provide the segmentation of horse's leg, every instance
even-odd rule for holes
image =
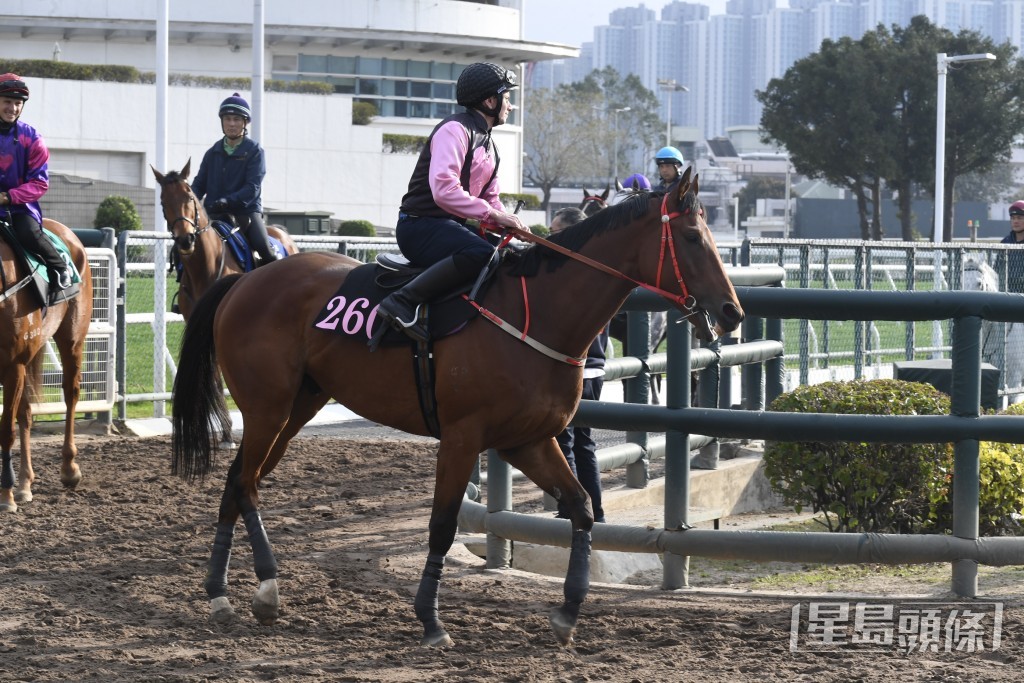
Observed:
[[[237,498],[235,494],[237,481],[241,471],[243,454],[241,447],[237,452],[234,460],[229,468],[219,510],[216,532],[204,586],[211,601],[211,620],[217,623],[226,624],[234,619],[234,611],[227,596],[228,570],[235,526],[240,515]]]
[[[248,462],[243,458],[240,485],[238,489],[240,510],[243,516],[253,553],[255,569],[260,585],[252,600],[252,612],[263,626],[273,624],[279,616],[279,592],[276,578],[277,565],[258,511],[257,484],[277,466],[284,454],[290,441],[301,429],[326,403],[329,398],[326,394],[313,394],[300,390],[293,403],[290,415],[282,427],[262,429],[255,435],[248,429],[244,434],[243,445],[251,448],[258,440],[258,452],[264,452],[266,440],[273,440],[269,452],[260,464],[253,459]],[[264,421],[261,425],[272,424],[272,421]]]
[[[75,413],[80,394],[82,362],[85,340],[85,330],[76,330],[72,327],[66,331],[62,326],[56,339],[62,365],[62,388],[66,410],[64,426],[64,437],[61,454],[62,458],[60,477],[62,484],[72,490],[80,483],[82,476],[79,466],[75,461],[77,450],[75,438]],[[76,343],[73,337],[77,332],[79,338]],[[66,334],[71,335],[70,339],[61,337]],[[65,320],[65,326],[73,321]]]
[[[440,622],[438,606],[438,592],[445,558],[453,543],[457,529],[457,518],[470,476],[479,453],[475,450],[458,449],[443,438],[438,451],[433,502],[429,526],[428,555],[414,603],[415,614],[424,625],[424,635],[420,644],[428,647],[451,646],[452,640]]]
[[[33,500],[31,488],[34,481],[34,470],[32,466],[30,436],[33,419],[31,407],[27,392],[23,392],[19,403],[17,421],[19,442],[21,447],[20,466],[17,487],[14,493],[14,498],[17,503],[27,503]]]
[[[565,602],[550,615],[549,622],[560,643],[565,646],[571,646],[581,606],[589,591],[589,567],[591,547],[591,532],[594,522],[590,499],[580,483],[572,474],[554,437],[539,444],[499,453],[504,460],[521,471],[547,493],[559,500],[564,500],[569,508],[572,527],[572,537],[569,564],[563,590]]]
[[[12,451],[14,440],[14,419],[24,391],[25,369],[23,365],[12,363],[3,377],[3,412],[0,416],[0,512],[17,512],[17,505],[14,494],[15,478],[12,460]],[[26,473],[26,456],[23,451],[21,477],[27,477],[30,485],[33,478],[30,459],[28,461],[28,469]]]

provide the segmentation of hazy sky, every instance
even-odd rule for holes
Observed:
[[[646,0],[642,2],[627,0],[524,0],[525,30],[525,40],[563,43],[578,46],[584,42],[593,41],[593,28],[598,25],[607,25],[610,12],[621,7],[635,7],[642,4],[655,12],[656,18],[660,18],[660,11],[671,0]],[[710,6],[710,14],[724,14],[725,0],[689,0]]]

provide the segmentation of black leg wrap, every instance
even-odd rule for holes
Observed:
[[[2,466],[0,466],[0,488],[9,489],[14,487],[15,478],[11,452],[7,451],[2,454]]]
[[[429,554],[422,574],[421,581],[414,602],[415,614],[423,624],[428,635],[440,628],[438,601],[439,586],[445,559],[444,555]]]
[[[277,565],[258,510],[251,510],[243,516],[253,553],[255,571],[257,578],[261,581],[277,578]]]
[[[214,599],[218,597],[227,597],[227,575],[231,552],[234,529],[234,525],[218,524],[210,559],[204,587],[210,599]]]
[[[562,610],[565,615],[570,617],[575,621],[578,617],[581,606],[589,591],[589,571],[591,548],[591,531],[574,530],[568,569],[564,586],[565,603]]]

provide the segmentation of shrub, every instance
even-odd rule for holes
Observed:
[[[353,125],[368,125],[378,113],[377,109],[371,102],[353,102],[352,109],[352,117]]]
[[[142,230],[142,222],[134,205],[129,198],[122,196],[109,196],[99,203],[93,224],[94,228],[110,227],[114,229],[115,233],[119,234],[125,230]]]
[[[833,531],[918,531],[926,527],[933,508],[932,493],[947,486],[953,464],[952,444],[889,444],[833,442],[767,442],[764,453],[765,473],[774,489],[799,510],[809,505],[814,512],[826,512],[827,527]],[[896,380],[872,380],[868,381],[833,382],[801,387],[774,400],[768,409],[783,412],[890,415],[949,415],[950,398],[930,385]]]
[[[367,220],[348,220],[340,223],[337,234],[345,236],[357,236],[376,237],[376,232],[375,225]]]
[[[982,536],[1020,534],[1020,515],[1024,507],[1024,444],[981,442],[979,446],[979,531]],[[944,486],[932,493],[933,504],[932,521],[936,530],[943,531],[952,530],[952,475]],[[1009,407],[1004,413],[1010,415],[1024,416],[1024,404],[1016,404]]]
[[[382,136],[383,151],[386,153],[407,154],[418,154],[428,138],[425,136],[385,133]]]

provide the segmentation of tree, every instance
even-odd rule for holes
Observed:
[[[943,210],[944,240],[949,240],[957,178],[970,173],[984,174],[1008,160],[1014,138],[1024,126],[1024,69],[1009,42],[998,46],[974,31],[962,31],[956,36],[919,15],[905,28],[893,27],[892,33],[881,26],[857,40],[824,41],[820,51],[795,63],[781,79],[774,79],[757,96],[764,106],[761,124],[765,141],[785,145],[798,172],[847,188],[857,197],[863,238],[879,239],[882,235],[880,217],[883,183],[897,192],[903,239],[913,239],[910,207],[917,188],[933,186],[936,108],[936,55],[943,52],[950,55],[992,52],[998,57],[995,63],[951,66],[947,79],[947,108],[944,206]]]
[[[891,127],[884,124],[893,103],[892,86],[880,64],[884,50],[877,37],[867,34],[859,43],[847,38],[836,41],[824,40],[820,51],[795,63],[781,79],[773,79],[764,90],[755,94],[764,106],[761,123],[764,142],[784,145],[797,172],[809,177],[825,179],[832,184],[850,189],[857,200],[863,239],[881,238],[880,210],[881,184],[891,162],[885,150],[891,143]]]
[[[524,117],[524,179],[542,191],[542,207],[546,212],[553,187],[593,183],[610,187],[612,168],[627,169],[626,160],[636,152],[647,150],[654,146],[664,128],[656,113],[659,107],[657,95],[645,88],[635,74],[622,79],[612,67],[594,71],[581,81],[551,90],[532,90],[526,101]],[[618,165],[611,159],[617,148],[619,154]],[[630,109],[614,115],[610,112],[626,107]]]
[[[564,185],[568,179],[594,163],[588,153],[592,148],[592,118],[579,115],[579,110],[585,106],[584,112],[590,112],[589,104],[584,105],[568,89],[560,88],[553,90],[534,89],[527,100],[527,110],[524,115],[524,142],[526,153],[523,168],[524,179],[542,191],[541,207],[546,212],[552,189]]]

